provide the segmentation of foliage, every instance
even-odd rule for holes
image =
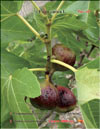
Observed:
[[[41,95],[40,88],[40,82],[45,79],[44,71],[43,73],[39,71],[34,72],[30,71],[30,68],[42,68],[46,67],[47,57],[47,47],[31,30],[18,16],[18,13],[22,7],[24,1],[1,1],[1,49],[2,47],[1,56],[1,102],[1,122],[2,128],[38,128],[38,124],[36,121],[36,117],[34,114],[30,115],[15,115],[15,113],[32,113],[30,107],[26,104],[24,100],[25,96],[34,98]],[[58,13],[51,25],[51,36],[52,40],[57,39],[58,41],[74,51],[76,55],[76,62],[75,67],[78,68],[75,74],[70,70],[63,72],[58,71],[53,74],[52,79],[53,83],[67,87],[73,88],[72,85],[75,85],[73,91],[77,97],[78,101],[78,106],[80,107],[85,124],[87,128],[99,128],[99,105],[100,101],[99,84],[99,75],[100,71],[99,66],[99,62],[100,58],[98,57],[99,53],[99,29],[100,23],[98,20],[98,15],[99,5],[98,1],[65,1],[60,10],[65,13]],[[46,18],[41,16],[40,12],[35,12],[24,18],[41,36],[41,33],[45,34],[47,33],[46,26]],[[51,18],[55,14],[51,11],[55,11],[61,2],[62,1],[55,1],[51,2],[47,2],[45,6],[44,6],[47,12],[48,17]],[[58,123],[59,128],[70,127],[70,125],[64,123]],[[38,114],[42,112],[36,108],[35,110]],[[13,124],[9,124],[9,120],[13,119]],[[70,76],[76,79],[69,80]],[[24,121],[24,122],[14,122],[17,120]],[[35,122],[26,122],[26,121],[30,120]],[[9,115],[10,111],[13,114]],[[90,49],[94,46],[93,50]],[[80,13],[81,10],[84,13]],[[89,10],[91,12],[85,12]],[[71,81],[73,82],[71,86]],[[42,120],[42,115],[40,117]],[[42,111],[43,112],[48,112],[46,111]]]

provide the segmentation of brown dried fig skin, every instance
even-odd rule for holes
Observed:
[[[50,110],[54,109],[56,107],[58,100],[58,94],[57,89],[52,85],[54,84],[48,83],[45,83],[41,84],[41,96],[40,96],[36,98],[30,98],[30,100],[31,104],[37,108],[42,109],[48,110],[46,109]]]
[[[59,96],[57,105],[56,110],[58,112],[67,112],[73,110],[76,106],[77,101],[75,96],[74,95],[71,90],[65,87],[59,86],[57,86],[58,94]]]
[[[76,57],[74,52],[62,44],[56,44],[52,49],[52,53],[54,57],[55,55],[55,59],[56,59],[63,62],[72,66],[75,64]],[[55,69],[60,71],[67,70],[66,68],[60,65],[56,64],[53,65]]]

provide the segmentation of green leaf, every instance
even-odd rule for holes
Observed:
[[[25,96],[34,98],[35,97],[39,96],[40,94],[40,86],[36,77],[33,73],[26,68],[21,69],[14,72],[14,74],[12,74],[12,82],[13,88],[16,90],[14,91],[18,93],[15,94],[19,93],[17,94],[22,94],[23,98]]]
[[[67,80],[66,75],[68,72],[60,72],[56,71],[56,73],[55,71],[52,77],[53,84],[54,83],[57,85],[65,86],[68,87],[69,80]]]
[[[78,31],[83,30],[87,28],[87,25],[83,22],[79,20],[73,15],[66,15],[68,14],[64,15],[64,17],[60,19],[58,19],[56,18],[52,26],[52,28],[57,28],[55,29],[62,30],[63,28],[70,29],[76,31]]]
[[[7,85],[8,80],[5,80],[1,79],[1,86],[2,84],[1,91],[1,127],[3,128],[5,126],[5,122],[6,124],[8,120],[9,122],[10,118],[11,120],[10,113],[9,114],[10,110],[8,106],[7,107],[8,103],[6,97],[7,99],[7,91],[5,90],[4,92],[3,87],[5,87],[6,83]],[[10,126],[10,123],[9,124]]]
[[[22,127],[27,128],[37,128],[37,125],[35,117],[31,114],[32,115],[26,115],[25,113],[33,113],[28,109],[30,108],[26,105],[24,100],[25,96],[33,98],[39,96],[40,96],[41,92],[40,94],[40,86],[38,81],[37,80],[36,76],[30,71],[26,68],[22,68],[24,69],[20,69],[16,71],[15,72],[15,73],[10,76],[9,77],[9,81],[7,89],[8,97],[8,102],[11,112],[13,112],[13,117],[14,121],[23,121],[21,122],[16,122],[16,127],[19,128],[17,127],[24,128]],[[15,113],[23,113],[25,114],[19,115],[15,115]],[[31,122],[26,122],[29,121]]]
[[[13,14],[18,12],[18,10],[19,12],[22,6],[23,2],[24,1],[11,1],[13,2],[9,1],[1,1],[1,14],[3,15],[0,15],[4,18],[5,17],[11,16],[8,14],[12,14],[13,12]],[[12,5],[13,5],[13,6],[12,7]]]
[[[6,46],[7,48],[8,43],[9,43],[16,40],[25,40],[29,39],[35,35],[29,30],[29,29],[16,15],[16,14],[21,8],[23,2],[21,1],[17,2],[19,1],[11,1],[13,2],[7,1],[2,1],[1,4],[1,17],[2,15],[1,20],[1,42],[2,42],[1,46],[5,48]]]
[[[7,100],[7,85],[9,82],[9,77],[13,72],[19,68],[28,67],[29,67],[29,63],[23,59],[16,56],[4,50],[2,50],[1,53],[1,109],[2,113],[1,115],[1,119],[2,125],[6,120],[10,119],[10,117],[9,112],[10,112]]]
[[[47,59],[42,57],[46,57],[46,55],[45,44],[44,44],[38,39],[37,39],[33,41],[33,46],[25,51],[23,55],[23,59],[24,58],[29,61],[33,68],[34,67],[45,67],[46,60]]]
[[[99,46],[98,42],[99,34],[99,28],[97,23],[96,18],[94,14],[94,10],[100,9],[99,8],[99,1],[77,1],[71,4],[67,7],[66,8],[64,11],[68,14],[72,14],[77,15],[77,18],[82,21],[86,23],[87,23],[88,27],[84,32],[85,36],[87,36],[88,39],[92,41],[94,45]],[[89,13],[85,12],[87,11],[90,10],[90,11]],[[83,13],[78,12],[80,11],[83,11]]]
[[[31,13],[25,17],[25,18],[31,26],[33,26],[35,30],[40,31],[40,28],[37,24],[36,20],[35,19],[35,15],[34,17],[35,13],[36,12],[32,13]]]
[[[2,95],[3,93],[2,104],[3,102],[2,108],[5,107],[5,111],[7,112],[7,116],[9,112],[13,112],[13,115],[14,120],[31,120],[36,121],[33,115],[21,115],[23,116],[16,115],[14,114],[15,112],[20,113],[24,112],[25,113],[31,113],[31,112],[27,106],[24,101],[24,97],[26,96],[31,97],[36,97],[40,95],[40,89],[39,84],[35,76],[29,70],[25,68],[21,70],[18,70],[17,69],[25,67],[29,67],[29,65],[25,60],[14,55],[8,52],[4,51],[2,53]],[[37,127],[37,126],[36,122],[34,124],[34,122],[30,124],[30,121],[29,123],[25,122],[19,122],[15,124],[17,125],[15,126],[19,127],[23,127],[27,128],[32,127]],[[4,122],[6,116],[2,116],[4,117],[3,120]],[[14,71],[15,73],[13,74],[12,74]],[[17,70],[16,73],[15,71],[15,70]],[[21,112],[18,111],[20,110]],[[7,107],[7,111],[6,109]]]
[[[100,99],[95,99],[93,100],[88,102],[82,105],[81,106],[80,108],[82,113],[85,124],[87,129],[92,128],[90,129],[94,128],[92,129],[97,128],[98,129],[100,127],[99,124],[99,118],[100,110],[99,109]]]
[[[2,128],[16,128],[16,126],[14,122],[12,123],[10,123],[10,120],[14,119],[11,117],[8,119],[2,124],[1,125]],[[9,117],[9,114],[8,115]]]
[[[38,27],[40,32],[45,32],[46,29],[45,24],[46,24],[44,18],[40,16],[40,14],[36,12],[32,15],[34,15],[34,19],[36,23],[36,24]]]
[[[59,5],[61,1],[49,1],[51,2],[47,2],[45,5],[47,12],[49,15],[51,12],[51,15],[55,14],[52,12],[55,11]],[[74,2],[72,1],[65,1],[61,8],[59,9],[61,10],[65,9],[64,10],[70,5]],[[58,14],[59,14],[59,13],[58,12]]]
[[[13,1],[16,2],[18,10],[20,10],[21,9],[24,2],[25,1]]]
[[[85,11],[88,9],[88,5],[89,1],[77,1],[68,6],[65,10],[65,12],[72,14],[79,14],[78,10]],[[83,7],[83,5],[84,5],[84,6]]]
[[[3,72],[2,70],[2,75],[5,75],[3,76],[7,75],[8,76],[14,72],[15,72],[15,70],[19,69],[17,68],[30,67],[29,63],[25,60],[22,58],[16,56],[10,53],[5,50],[2,50],[1,55],[1,65]]]
[[[99,108],[100,99],[99,86],[99,76],[100,72],[99,67],[99,62],[100,58],[99,57],[93,61],[89,62],[87,65],[80,67],[76,73],[75,72],[77,86],[78,100],[81,110],[85,124],[87,128],[99,128],[99,113],[100,115]]]
[[[66,6],[65,12],[71,14],[83,15],[84,17],[83,21],[84,20],[86,20],[86,18],[88,15],[89,14],[85,12],[89,10],[90,10],[90,12],[95,10],[98,9],[99,9],[99,1],[76,1],[74,2],[67,7]],[[79,10],[84,12],[85,13],[80,13]],[[67,4],[67,1],[66,2]]]
[[[77,97],[78,94],[77,93],[77,88],[76,87],[72,89],[72,91],[77,99],[78,95]]]
[[[100,58],[95,59],[94,61],[92,61],[83,67],[82,67],[75,73],[77,85],[78,95],[78,101],[80,105],[81,105],[89,101],[94,99],[98,99],[100,98],[99,89],[99,75],[100,73],[98,69],[99,67],[99,62]]]
[[[57,32],[58,40],[62,43],[67,47],[71,49],[75,52],[76,56],[78,57],[80,53],[80,51],[84,51],[82,50],[86,49],[86,47],[84,41],[80,40],[79,42],[73,34],[74,34],[72,31],[64,29],[61,30],[58,30]]]
[[[94,42],[93,43],[93,44],[99,47],[99,27],[97,23],[96,18],[94,14],[95,13],[90,12],[92,13],[89,13],[87,21],[87,23],[89,26],[89,28],[85,30],[84,30],[83,34],[86,36],[87,36],[88,39]]]
[[[16,40],[25,40],[29,39],[34,36],[34,35],[24,23],[16,16],[13,16],[9,18],[1,23],[1,38],[2,46],[7,46],[8,44],[9,43]]]
[[[53,2],[49,1],[51,2],[47,2],[45,5],[47,11],[56,10],[56,9],[60,3],[60,1],[51,1]]]
[[[23,2],[24,1],[11,1],[13,2],[7,1],[1,1],[1,21],[3,21],[9,18],[14,15],[18,12],[19,12],[22,6]],[[12,5],[13,5],[13,6],[12,7]]]

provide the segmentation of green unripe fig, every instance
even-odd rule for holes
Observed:
[[[62,86],[57,86],[58,94],[58,101],[57,106],[55,110],[58,112],[63,112],[61,113],[65,112],[68,112],[74,109],[76,106],[77,101],[76,98],[70,89],[67,88]]]
[[[52,50],[52,54],[55,58],[56,59],[63,62],[72,66],[75,64],[76,57],[74,52],[73,51],[62,44],[57,44],[53,46]],[[53,64],[53,68],[56,70],[61,71],[65,71],[66,69],[66,68],[62,66],[57,64]]]

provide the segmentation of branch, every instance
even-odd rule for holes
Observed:
[[[49,75],[50,69],[51,71],[52,63],[50,61],[52,56],[52,52],[51,39],[51,22],[47,17],[46,22],[46,30],[47,36],[48,36],[46,41],[45,42],[47,53],[47,62],[46,67],[46,71]]]
[[[74,72],[76,72],[78,70],[73,67],[63,62],[58,60],[52,59],[51,62],[54,63],[61,65],[73,71]]]
[[[33,5],[39,12],[41,16],[45,19],[46,25],[46,32],[48,36],[48,39],[44,39],[44,42],[46,46],[47,54],[47,61],[46,70],[48,74],[50,70],[51,65],[50,62],[50,61],[52,54],[51,41],[51,37],[50,39],[51,35],[51,28],[50,27],[51,25],[47,15],[44,15],[38,6],[34,1],[31,1]]]
[[[57,10],[58,12],[59,10],[64,3],[64,1],[61,1],[61,2],[56,10],[56,11],[51,19],[51,24],[53,22],[57,14]]]
[[[28,21],[24,19],[21,15],[17,13],[16,15],[24,22],[24,24],[37,36],[43,43],[44,41],[41,37],[39,33],[27,22]]]
[[[35,68],[31,69],[28,70],[32,71],[46,71],[46,69],[44,68]]]

